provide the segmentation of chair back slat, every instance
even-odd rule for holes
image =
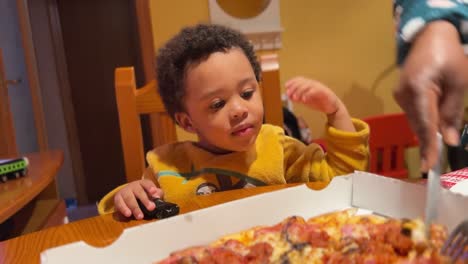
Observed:
[[[141,125],[139,115],[137,111],[135,95],[136,87],[134,71],[132,67],[127,67],[123,68],[117,68],[115,71],[115,89],[121,136],[121,141],[124,155],[125,170],[127,181],[132,181],[141,178],[145,167],[143,142]]]
[[[137,111],[140,114],[160,113],[164,113],[165,109],[162,100],[159,95],[157,91],[157,85],[155,79],[146,85],[136,90],[135,94]]]
[[[150,114],[150,119],[152,139],[153,147],[155,147],[170,143],[177,141],[176,128],[173,121],[168,114],[164,112],[165,113],[154,113]],[[159,129],[163,127],[165,129]]]

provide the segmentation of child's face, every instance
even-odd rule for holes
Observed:
[[[252,67],[244,53],[239,48],[234,48],[226,52],[217,52],[210,55],[208,59],[199,64],[191,65],[187,71],[185,83],[186,95],[184,103],[187,112],[176,113],[175,117],[179,124],[186,130],[197,134],[199,138],[199,145],[208,150],[215,153],[224,153],[234,151],[245,151],[254,143],[262,125],[263,115],[263,106],[259,86]]]

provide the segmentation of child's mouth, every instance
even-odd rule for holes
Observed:
[[[237,136],[246,136],[251,134],[252,132],[253,134],[253,127],[251,126],[247,126],[249,127],[242,128],[233,132],[232,131],[232,135]]]

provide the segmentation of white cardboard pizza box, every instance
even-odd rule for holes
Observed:
[[[126,229],[120,237],[112,244],[103,248],[96,248],[88,245],[83,241],[45,250],[41,255],[41,264],[81,263],[152,263],[168,256],[171,252],[191,246],[206,244],[224,235],[240,231],[258,225],[271,225],[279,222],[288,216],[297,215],[307,218],[324,213],[351,207],[355,207],[383,215],[398,218],[415,218],[423,216],[425,203],[426,187],[421,185],[406,182],[362,172],[356,172],[346,176],[336,177],[325,189],[318,191],[309,189],[306,185],[302,185],[238,200],[154,222]],[[468,197],[443,190],[439,200],[437,222],[446,225],[450,230],[467,217]]]

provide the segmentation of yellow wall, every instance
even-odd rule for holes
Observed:
[[[394,63],[395,49],[391,7],[390,1],[361,0],[345,1],[339,0],[317,1],[281,1],[281,23],[284,28],[283,39],[283,47],[280,52],[280,65],[282,82],[296,75],[302,75],[317,79],[331,87],[344,102],[353,116],[362,117],[375,114],[401,111],[392,98],[391,90],[397,79],[397,72],[393,72],[390,76],[385,79],[372,92],[371,87],[376,78],[386,68]],[[295,110],[296,114],[304,116],[311,127],[314,136],[318,136],[322,133],[325,116],[312,111],[301,105],[296,105]]]
[[[282,83],[295,75],[302,75],[317,79],[323,82],[333,89],[348,107],[352,115],[360,117],[387,112],[396,112],[401,111],[392,98],[391,91],[397,80],[397,70],[392,73],[376,86],[374,91],[371,88],[374,82],[383,71],[395,61],[395,50],[391,6],[391,1],[361,0],[346,1],[340,0],[314,1],[305,0],[280,0],[281,23],[284,29],[282,39],[283,47],[279,52],[281,79]],[[156,50],[183,26],[209,21],[208,0],[151,0],[151,9]],[[305,117],[311,128],[314,138],[322,135],[325,117],[300,105],[294,107],[296,115]],[[187,135],[178,130],[179,139],[187,139]]]

